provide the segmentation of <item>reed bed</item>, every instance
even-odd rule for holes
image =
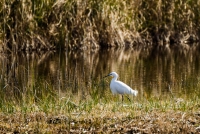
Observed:
[[[156,0],[152,1],[136,0],[127,1],[111,0],[100,1],[88,0],[69,0],[71,1],[63,0],[22,0],[18,1],[14,0],[2,0],[0,3],[0,39],[1,51],[9,51],[16,52],[20,50],[45,50],[65,48],[76,49],[96,48],[104,46],[133,46],[138,45],[142,46],[147,45],[158,45],[177,43],[190,43],[199,41],[199,24],[200,20],[199,13],[199,8],[200,4],[198,0],[190,0],[186,1],[178,0],[172,1]]]

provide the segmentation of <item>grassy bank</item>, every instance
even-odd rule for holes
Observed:
[[[138,1],[132,0],[127,2],[116,0],[110,0],[100,1],[88,0],[84,1],[80,0],[73,0],[69,1],[59,0],[24,0],[20,1],[12,0],[7,1],[3,0],[0,3],[0,38],[1,52],[6,50],[15,52],[19,50],[46,50],[60,48],[95,48],[101,46],[123,46],[146,45],[185,42],[195,42],[199,40],[199,24],[200,20],[199,13],[199,8],[200,4],[198,0],[194,0],[184,1],[180,0],[172,1],[173,0],[167,1],[158,0],[150,1]]]
[[[120,96],[113,96],[110,92],[102,98],[99,94],[92,93],[84,98],[74,95],[64,94],[60,92],[56,92],[48,88],[48,92],[45,91],[45,87],[40,90],[33,90],[28,90],[22,93],[21,97],[17,98],[14,96],[1,96],[2,98],[0,105],[0,133],[7,133],[11,132],[16,133],[67,133],[71,132],[75,133],[108,132],[116,132],[149,133],[196,133],[200,132],[199,125],[200,127],[200,112],[199,114],[200,106],[200,99],[198,95],[188,96],[183,96],[180,98],[165,98],[153,97],[147,98],[144,96],[139,96],[136,98],[131,98],[131,102],[127,99],[122,104]],[[62,95],[62,97],[58,97]]]

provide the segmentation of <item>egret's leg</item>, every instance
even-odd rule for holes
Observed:
[[[126,94],[126,96],[131,103],[131,100]]]
[[[124,99],[122,94],[122,96],[122,104]]]

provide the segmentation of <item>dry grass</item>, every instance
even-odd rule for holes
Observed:
[[[191,113],[176,111],[161,112],[159,111],[152,111],[148,113],[144,113],[140,115],[132,117],[129,116],[128,113],[114,112],[116,113],[110,112],[106,112],[102,117],[102,111],[97,110],[94,116],[92,112],[90,115],[84,116],[79,117],[79,115],[75,114],[76,116],[69,117],[65,115],[56,115],[46,114],[42,112],[35,112],[27,114],[17,113],[9,115],[3,114],[0,115],[1,119],[0,128],[0,133],[7,133],[11,132],[16,133],[70,133],[68,132],[77,133],[81,133],[104,132],[109,133],[113,132],[128,133],[196,133],[200,132],[199,125],[200,127],[200,113],[195,112]],[[96,116],[99,112],[101,116]]]
[[[53,103],[44,100],[43,104],[38,103],[32,104],[27,103],[27,104],[22,106],[18,105],[11,105],[13,109],[11,113],[4,112],[12,108],[8,106],[4,106],[4,111],[1,112],[0,117],[1,121],[0,126],[0,132],[3,133],[54,133],[100,133],[104,132],[109,133],[115,132],[120,133],[196,133],[200,132],[200,116],[199,109],[200,111],[199,100],[197,96],[196,99],[191,99],[185,100],[181,99],[171,100],[167,100],[163,101],[155,98],[153,98],[146,100],[136,100],[133,102],[125,101],[123,105],[118,98],[114,98],[111,100],[107,98],[98,99],[98,98],[91,99],[79,101],[75,100],[72,98],[63,98]]]
[[[90,48],[96,48],[100,46],[133,46],[137,44],[148,45],[152,45],[152,42],[157,43],[161,45],[166,43],[189,42],[194,42],[199,40],[199,23],[200,19],[199,14],[199,6],[200,4],[198,0],[190,0],[186,2],[181,0],[173,1],[163,1],[159,0],[155,1],[146,1],[132,0],[127,2],[116,0],[97,1],[91,0],[81,1],[83,0],[73,0],[69,1],[61,0],[38,0],[34,1],[28,0],[19,1],[11,0],[7,1],[3,0],[0,3],[0,43],[2,51],[9,50],[9,51],[28,50],[26,51],[35,50],[47,50],[59,48],[69,48],[74,49],[79,48],[83,49]]]

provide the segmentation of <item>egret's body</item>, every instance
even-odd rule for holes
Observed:
[[[135,96],[137,96],[138,92],[137,90],[134,90],[130,87],[124,83],[118,80],[117,81],[118,75],[116,72],[112,72],[106,76],[104,77],[111,76],[113,77],[110,84],[110,88],[113,94],[121,94],[122,96],[122,100],[123,98],[123,94],[131,94]]]

